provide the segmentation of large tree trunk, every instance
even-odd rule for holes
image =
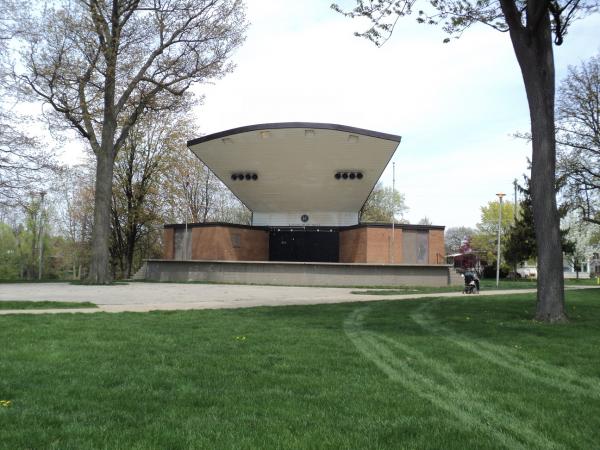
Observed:
[[[516,30],[511,29],[511,39],[522,73],[530,110],[532,145],[531,191],[538,258],[538,280],[537,305],[535,319],[548,322],[561,322],[567,319],[564,308],[564,285],[559,216],[557,211],[555,183],[556,149],[554,116],[555,78],[551,30],[548,12],[544,6],[544,12],[536,25]]]
[[[117,61],[118,43],[111,42],[107,45],[104,55],[106,61],[104,95],[104,105],[101,141],[99,148],[95,149],[96,159],[95,199],[94,212],[94,221],[92,233],[90,274],[87,282],[94,284],[109,284],[112,280],[110,265],[110,246],[112,207],[111,208],[114,162],[117,152],[115,145],[115,136],[117,128],[117,119],[115,111],[116,61]],[[111,18],[114,26],[114,20],[118,17],[117,13],[119,2],[114,1],[112,5],[113,13]],[[115,39],[117,28],[113,28],[111,35],[111,40]]]
[[[93,284],[108,284],[112,281],[109,266],[110,251],[109,247],[111,228],[111,210],[112,184],[114,164],[113,149],[107,149],[103,148],[96,156],[96,160],[97,166],[96,170],[95,193],[94,216],[94,223],[92,235],[91,252],[91,263],[88,281]]]
[[[137,242],[137,234],[135,230],[134,231],[131,226],[128,232],[127,241],[125,278],[131,278],[133,267],[133,262],[135,250],[135,245]]]

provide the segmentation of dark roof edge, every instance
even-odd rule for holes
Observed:
[[[326,123],[304,122],[282,122],[278,123],[268,123],[251,125],[239,127],[223,131],[193,139],[187,142],[188,147],[209,141],[247,132],[263,130],[269,130],[295,128],[320,129],[345,132],[392,141],[400,143],[401,136],[359,128],[343,125]]]
[[[416,230],[445,230],[445,226],[441,225],[429,225],[411,224],[395,223],[394,227],[399,229]],[[378,228],[392,228],[392,223],[373,222],[371,223],[367,222],[363,222],[356,225],[345,227],[345,229],[352,229],[369,227]]]
[[[318,229],[334,229],[342,231],[344,230],[370,227],[375,228],[392,228],[392,223],[363,223],[347,226],[328,226],[324,225],[320,226],[259,226],[221,222],[208,222],[204,223],[173,224],[165,224],[164,228],[184,229],[184,228],[213,227],[227,227],[257,230],[263,230],[267,231],[274,228],[287,229],[296,229],[300,230],[304,229],[310,231]],[[444,230],[446,226],[432,225],[404,224],[397,223],[394,226],[399,229],[414,230],[429,230],[431,229]]]
[[[168,229],[166,228],[183,229],[187,228],[210,227],[228,227],[245,229],[262,230],[268,231],[270,227],[260,226],[255,226],[243,224],[239,224],[222,222],[204,222],[206,223],[168,224],[164,224],[163,228]]]

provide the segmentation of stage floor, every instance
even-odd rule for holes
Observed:
[[[168,260],[152,259],[146,261],[137,278],[155,281],[176,282],[197,281],[224,283],[305,286],[433,286],[462,285],[462,279],[456,276],[452,265],[414,265],[392,264],[338,263],[259,261],[230,261]]]

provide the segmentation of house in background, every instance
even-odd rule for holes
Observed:
[[[591,248],[579,262],[576,258],[568,257],[564,258],[563,265],[564,277],[569,279],[578,278],[589,278],[600,277],[600,249],[596,248]]]
[[[597,227],[591,223],[583,221],[576,213],[572,212],[565,217],[564,226],[568,228],[568,238],[574,245],[574,250],[572,255],[566,255],[563,259],[564,278],[587,278],[600,276],[600,244],[595,234],[597,231]]]

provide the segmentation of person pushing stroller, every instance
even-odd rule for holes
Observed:
[[[477,274],[475,270],[471,269],[467,269],[464,274],[464,281],[465,285],[462,293],[469,294],[479,293],[480,289],[480,281]]]

